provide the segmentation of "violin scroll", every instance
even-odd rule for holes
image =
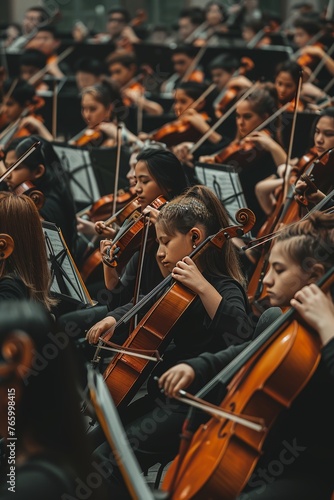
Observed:
[[[254,213],[250,209],[246,208],[242,208],[237,211],[235,215],[235,220],[243,226],[243,232],[246,233],[250,231],[253,227],[256,221],[256,218]]]
[[[12,253],[14,249],[14,242],[11,236],[7,234],[3,233],[1,234],[0,235],[0,261],[2,261],[8,258]]]
[[[26,181],[17,186],[14,190],[14,193],[17,195],[25,194],[27,196],[32,199],[38,211],[43,207],[45,201],[45,197],[43,193],[37,189],[35,185],[29,181]]]

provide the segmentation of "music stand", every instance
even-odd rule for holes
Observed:
[[[55,224],[47,221],[42,221],[42,226],[45,239],[48,263],[51,274],[51,293],[57,298],[75,305],[86,306],[92,306],[96,304],[91,298],[78,270],[64,239],[61,230]]]
[[[52,145],[61,163],[63,168],[68,173],[70,188],[77,207],[81,208],[93,203],[101,197],[101,191],[97,182],[88,149],[82,148],[72,147],[67,144],[53,142]]]
[[[247,206],[237,169],[233,165],[210,164],[207,163],[195,162],[195,175],[201,183],[212,189],[225,207],[232,222],[236,225],[235,215],[238,210],[242,208],[247,208]]]

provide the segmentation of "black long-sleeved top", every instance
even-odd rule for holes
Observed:
[[[245,490],[250,492],[265,485],[265,473],[272,478],[275,470],[273,464],[277,464],[283,456],[292,459],[281,468],[280,475],[275,478],[276,483],[290,479],[293,483],[311,478],[319,487],[319,498],[328,498],[324,492],[331,491],[334,487],[333,469],[334,465],[334,413],[333,408],[334,380],[334,339],[322,348],[321,360],[315,372],[305,387],[292,403],[290,407],[279,412],[274,424],[266,437],[263,448],[263,454],[260,458]],[[232,346],[228,349],[217,353],[205,353],[195,358],[184,361],[196,371],[196,386],[203,385],[207,382],[239,354],[247,344],[241,346]],[[216,388],[215,394],[216,404],[220,404],[225,394],[226,388],[219,384]],[[288,375],[283,382],[289,384]],[[211,389],[209,401],[213,401]]]

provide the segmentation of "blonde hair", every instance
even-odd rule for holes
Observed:
[[[26,286],[31,299],[41,303],[49,310],[57,302],[50,295],[50,289],[51,277],[48,266],[45,242],[40,219],[37,209],[32,201],[28,196],[22,195],[16,195],[10,192],[0,192],[0,232],[10,235],[14,241],[14,249],[12,253],[4,262],[0,272],[2,277],[8,274],[12,273],[18,276]]]

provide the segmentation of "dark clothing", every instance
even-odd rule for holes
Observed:
[[[187,359],[203,352],[216,352],[232,344],[241,343],[250,338],[253,332],[253,325],[248,316],[249,311],[247,297],[242,287],[232,278],[225,276],[214,276],[203,272],[203,275],[223,297],[213,321],[208,315],[198,295],[177,321],[170,333],[175,346],[165,354],[163,362],[158,365],[159,371],[163,372],[182,359]],[[128,311],[133,307],[131,302],[112,311],[108,315],[113,317],[118,321]],[[158,297],[154,297],[139,314],[141,318],[156,301]],[[124,329],[121,327],[115,331],[113,339],[117,342],[120,335],[123,341]],[[159,296],[163,295],[164,289]]]
[[[166,350],[162,361],[154,369],[148,382],[148,394],[129,405],[121,415],[131,445],[142,468],[146,469],[166,456],[173,458],[177,452],[179,444],[179,437],[188,407],[182,403],[166,400],[161,394],[153,377],[158,376],[181,360],[196,356],[205,351],[215,352],[232,344],[242,343],[246,340],[251,338],[253,333],[253,325],[248,316],[249,308],[247,299],[243,288],[232,278],[225,276],[214,276],[204,273],[205,278],[213,285],[223,298],[213,319],[209,317],[200,299],[196,297],[194,301],[178,320],[171,331],[173,342]],[[121,317],[129,306],[124,306],[109,314],[116,318]],[[111,455],[108,447],[105,443],[96,451],[105,457]],[[121,482],[119,471],[115,468],[113,480]]]
[[[253,500],[257,499],[266,500],[278,499],[299,500],[330,499],[334,486],[333,472],[334,460],[334,437],[333,420],[334,416],[332,398],[334,387],[333,373],[334,369],[334,341],[332,340],[323,348],[321,361],[313,376],[301,393],[296,397],[289,409],[283,409],[279,412],[272,428],[268,433],[263,446],[263,452],[246,487],[240,496],[240,500]],[[215,354],[205,353],[194,359],[185,361],[196,371],[196,380],[203,384],[210,380],[214,375],[230,362],[243,347],[233,346],[227,350]],[[224,390],[221,386],[217,393],[217,403],[222,401]]]
[[[134,294],[135,283],[138,266],[139,252],[136,252],[127,263],[118,285],[111,291],[106,289],[99,291],[97,298],[99,299],[99,304],[95,306],[63,314],[58,320],[61,327],[65,332],[69,329],[72,330],[74,325],[77,331],[76,338],[83,337],[90,328],[99,321],[106,317],[109,311],[118,307],[124,304],[130,303]],[[152,249],[145,254],[140,291],[141,296],[145,295],[151,291],[163,278],[155,258],[156,248]],[[123,343],[120,339],[119,343]],[[128,329],[128,323],[126,328]]]
[[[21,279],[13,274],[8,274],[10,275],[5,276],[0,279],[0,300],[18,300],[29,299],[29,293],[27,288]]]
[[[65,199],[60,199],[59,193],[51,191],[52,192],[45,193],[45,201],[43,206],[40,210],[40,214],[43,219],[54,224],[61,229],[63,236],[70,251],[73,256],[75,251],[76,231],[76,223],[74,213],[69,212],[68,205]]]

